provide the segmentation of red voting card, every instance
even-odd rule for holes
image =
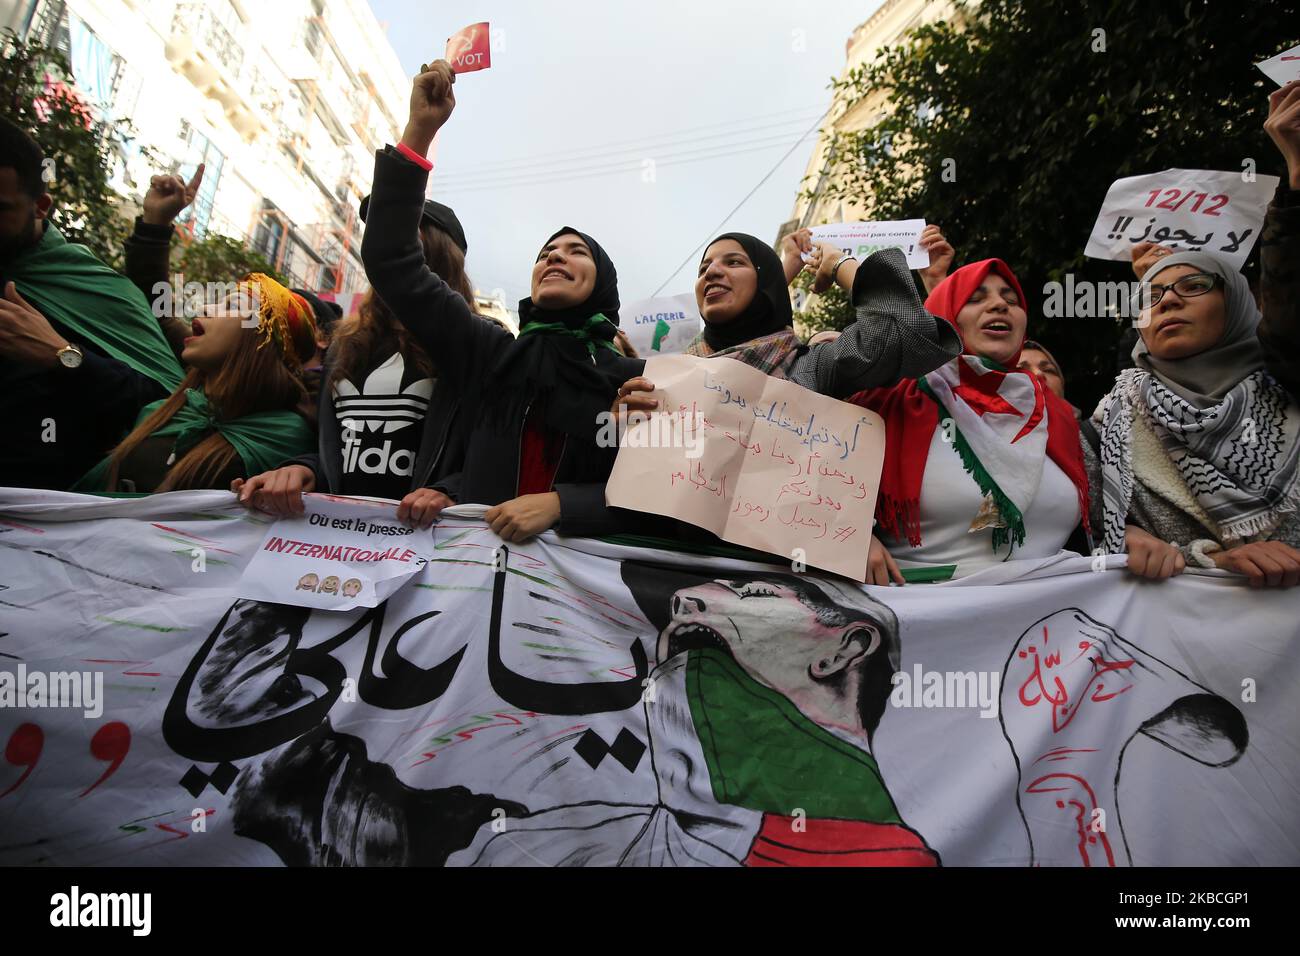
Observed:
[[[490,41],[490,27],[488,22],[482,22],[465,27],[448,39],[446,58],[457,74],[487,69],[491,66]]]

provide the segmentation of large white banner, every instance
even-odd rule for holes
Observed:
[[[269,528],[222,492],[179,493],[125,501],[4,489],[0,510],[0,864],[208,865],[212,864],[695,865],[1297,865],[1300,852],[1300,592],[1255,591],[1218,572],[1147,584],[1086,557],[1007,563],[956,582],[882,589],[774,567],[547,536],[523,545],[504,545],[476,518],[444,516],[428,561],[376,607],[330,610],[239,598],[241,575]]]

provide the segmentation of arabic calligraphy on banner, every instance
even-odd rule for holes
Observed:
[[[1171,169],[1157,173],[1118,180],[1110,186],[1084,252],[1091,258],[1131,261],[1131,248],[1142,242],[1153,242],[1179,250],[1207,252],[1232,263],[1237,270],[1243,266],[1258,237],[1269,202],[1279,182],[1276,176],[1259,175],[1245,183],[1240,172]]]
[[[787,557],[864,582],[884,445],[884,421],[874,413],[772,377],[734,360],[665,355],[648,360],[644,376],[655,383],[661,411],[632,422],[621,437],[619,454],[605,494],[610,505],[677,518],[706,529],[730,542]]]

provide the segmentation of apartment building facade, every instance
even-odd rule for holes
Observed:
[[[106,121],[130,124],[131,145],[120,154],[113,187],[132,200],[140,199],[157,164],[188,177],[201,161],[207,165],[200,194],[179,223],[192,236],[225,235],[256,248],[295,284],[351,301],[367,286],[359,256],[361,229],[356,207],[370,188],[374,150],[399,138],[399,121],[405,116],[408,82],[393,50],[365,0],[286,0],[274,3],[231,0],[20,0],[7,15],[18,33],[63,50],[71,63],[77,88]],[[162,162],[150,163],[140,146],[147,146]]]
[[[874,95],[851,101],[836,91],[827,120],[813,147],[791,216],[779,229],[778,240],[794,230],[819,224],[858,221],[864,217],[864,205],[850,198],[832,197],[829,193],[837,178],[832,140],[834,134],[859,132],[879,122],[887,106],[882,95]],[[954,17],[955,8],[951,0],[885,0],[872,15],[860,24],[846,42],[846,62],[840,73],[841,81],[861,65],[871,63],[881,51],[898,44],[911,31],[917,27]]]

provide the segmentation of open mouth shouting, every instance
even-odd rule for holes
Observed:
[[[191,323],[191,335],[185,337],[184,342],[186,344],[192,343],[204,334],[204,328],[200,320],[196,318]]]
[[[664,661],[692,649],[714,648],[722,650],[732,657],[732,650],[720,633],[710,626],[694,621],[688,621],[673,624],[660,640],[660,660]]]

